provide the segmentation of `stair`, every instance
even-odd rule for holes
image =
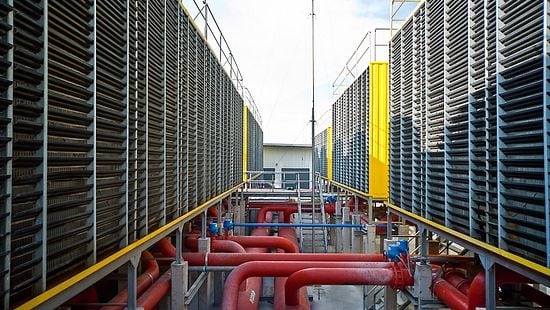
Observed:
[[[302,244],[302,249],[301,249],[303,253],[326,253],[324,237],[324,232],[322,228],[315,228],[303,227],[302,230],[303,239]],[[322,223],[322,217],[320,213],[316,212],[314,221],[311,213],[306,213],[302,214],[302,223]]]

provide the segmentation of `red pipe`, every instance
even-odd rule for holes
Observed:
[[[244,253],[246,252],[244,248],[276,248],[284,250],[287,253],[299,253],[299,247],[287,239],[275,236],[265,236],[257,235],[255,236],[226,236],[219,238],[214,236],[211,240],[211,248],[212,252],[221,252]],[[185,238],[185,246],[191,250],[196,251],[198,247],[198,237],[192,237],[190,236]]]
[[[463,294],[467,296],[469,295],[470,291],[470,285],[471,281],[465,277],[465,275],[460,271],[456,269],[452,269],[450,270],[445,272],[444,277],[443,275],[444,280],[457,289]]]
[[[189,266],[202,266],[206,265],[213,266],[237,266],[250,261],[327,261],[346,262],[385,262],[384,254],[341,254],[325,253],[321,254],[301,253],[207,253],[182,253],[183,259],[189,263]]]
[[[298,306],[300,297],[299,289],[311,285],[323,284],[330,285],[389,285],[393,287],[400,285],[400,280],[390,264],[389,268],[310,268],[301,270],[294,273],[287,279],[285,287],[285,298],[287,306]],[[413,284],[413,279],[409,276],[406,280],[406,286]]]
[[[137,295],[140,296],[147,288],[153,284],[155,280],[159,277],[159,268],[157,263],[152,254],[148,251],[144,251],[141,256],[141,260],[142,268],[145,268],[145,270],[137,279],[137,283],[136,287]],[[116,296],[109,301],[109,303],[126,303],[128,299],[128,287],[119,292]],[[103,310],[120,310],[124,308],[121,306],[107,306],[100,309]]]
[[[474,278],[470,286],[469,305],[468,310],[474,310],[478,307],[485,307],[485,276],[484,271],[480,271]],[[496,265],[495,270],[495,280],[496,288],[503,284],[510,283],[529,283],[534,282],[522,275],[505,268],[499,265]]]
[[[92,286],[82,292],[71,299],[68,303],[69,304],[93,303],[98,303],[99,301],[97,291],[95,286]],[[85,306],[87,307],[82,307],[82,309],[97,309],[97,307],[89,306]]]
[[[153,310],[162,299],[165,296],[169,293],[171,285],[171,269],[168,269],[159,279],[138,298],[137,302],[137,306],[142,308],[145,310]]]
[[[222,309],[226,310],[241,309],[237,307],[238,303],[237,295],[238,296],[240,284],[247,279],[251,277],[287,277],[298,270],[317,267],[328,268],[342,267],[347,268],[387,268],[394,263],[382,262],[377,263],[353,262],[334,262],[320,261],[286,262],[283,264],[279,261],[252,261],[243,264],[234,269],[228,276],[224,287]]]
[[[247,248],[251,247],[253,248],[257,247],[266,248],[275,248],[283,250],[287,253],[299,253],[299,247],[286,238],[274,236],[227,236],[228,240],[234,241],[242,246]]]
[[[155,245],[158,249],[159,250],[160,250],[164,257],[171,257],[175,258],[176,256],[176,250],[175,246],[173,246],[169,239],[165,238],[160,239]]]
[[[284,290],[287,279],[286,277],[276,277],[274,283],[275,290],[274,293],[274,309],[282,309],[286,306]],[[298,241],[296,236],[296,232],[295,228],[289,227],[281,227],[279,230],[279,236],[283,237],[289,240],[298,247]],[[303,309],[310,309],[309,300],[307,297],[307,288],[303,288],[299,291],[300,301],[299,307]],[[289,223],[291,218],[288,218]]]
[[[441,301],[454,310],[464,310],[468,309],[468,297],[462,293],[455,287],[448,282],[443,279],[439,278],[434,281],[432,288],[434,293]]]

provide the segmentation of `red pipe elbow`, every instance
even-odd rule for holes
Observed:
[[[456,288],[448,282],[443,279],[439,278],[434,281],[432,288],[434,293],[439,299],[453,310],[464,310],[468,309],[468,303],[469,305],[468,297],[462,293]]]

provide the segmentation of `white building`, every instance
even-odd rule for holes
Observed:
[[[274,181],[275,188],[282,188],[295,189],[297,185],[296,178],[299,177],[301,189],[310,188],[309,182],[310,178],[310,172],[312,161],[312,154],[311,145],[297,144],[292,144],[268,143],[264,145],[263,153],[264,171],[275,172],[275,178],[273,179],[273,175],[266,175],[264,179]]]

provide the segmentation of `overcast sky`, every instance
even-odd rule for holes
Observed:
[[[264,143],[300,143],[309,144],[311,140],[310,126],[312,89],[311,76],[311,0],[209,0],[208,2],[230,46],[243,75],[245,84],[251,92],[263,118]],[[315,0],[316,54],[316,80],[315,84],[317,132],[325,128],[331,123],[331,114],[329,110],[333,102],[332,83],[367,31],[372,30],[376,27],[388,27],[389,3],[383,0]]]

